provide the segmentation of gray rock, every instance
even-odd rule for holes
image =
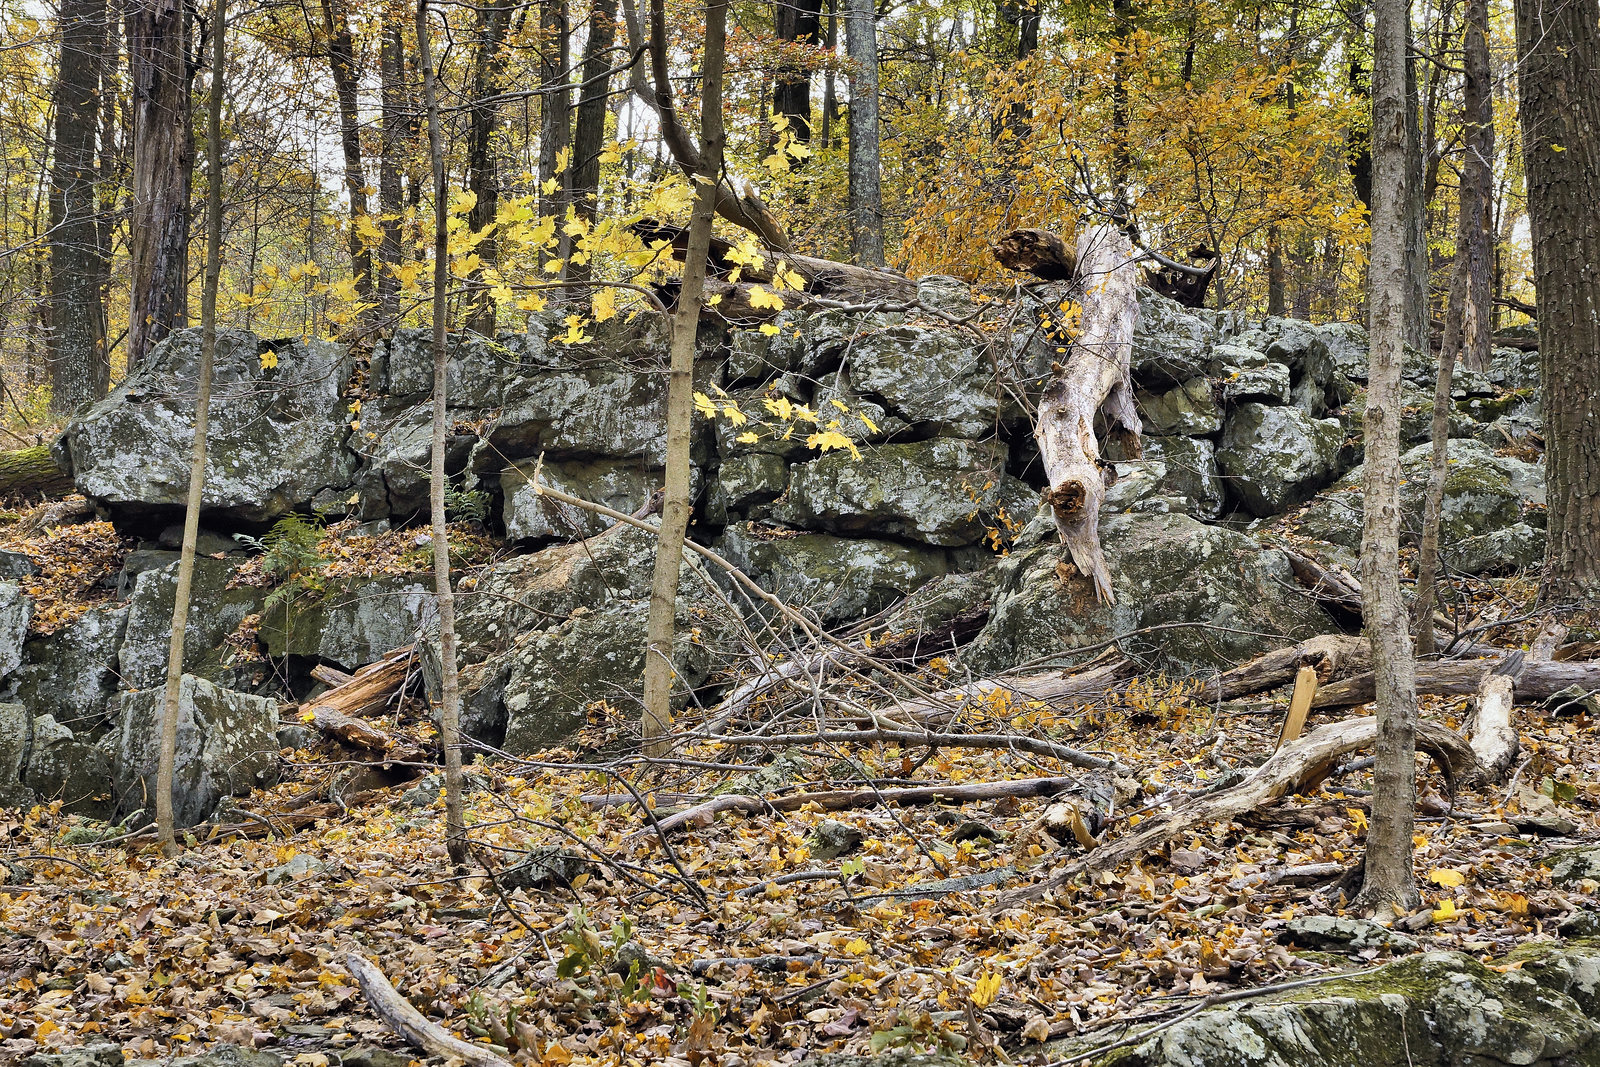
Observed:
[[[284,1060],[277,1054],[226,1044],[213,1046],[205,1052],[190,1056],[152,1060],[139,1060],[129,1061],[127,1067],[282,1067]]]
[[[857,827],[835,820],[825,820],[815,827],[811,844],[811,852],[817,858],[823,860],[831,860],[854,851],[859,848],[864,838],[863,832]]]
[[[1142,419],[1144,434],[1201,436],[1215,433],[1222,428],[1222,413],[1214,395],[1211,380],[1197,377],[1161,393],[1140,393],[1136,399]]]
[[[277,746],[281,749],[303,750],[311,748],[319,738],[319,734],[309,728],[294,724],[280,724],[276,732]]]
[[[39,568],[26,553],[9,550],[0,550],[0,580],[9,579],[18,579],[30,577],[39,573]]]
[[[26,642],[22,664],[0,688],[0,697],[25,704],[34,715],[49,715],[69,729],[81,732],[106,726],[115,716],[114,702],[119,683],[118,654],[129,613],[128,606],[91,608],[76,620],[47,637],[34,637]]]
[[[244,685],[244,672],[233,667],[225,640],[247,616],[261,612],[265,591],[249,587],[227,589],[239,561],[196,558],[183,666],[185,672],[225,685]],[[124,689],[148,689],[163,686],[166,677],[178,564],[139,573],[128,601],[128,612],[123,640],[118,652],[119,673]]]
[[[119,1045],[112,1043],[97,1043],[80,1048],[53,1053],[37,1053],[29,1056],[21,1061],[21,1067],[124,1067],[124,1053]]]
[[[36,796],[24,781],[26,761],[31,747],[31,718],[26,709],[18,704],[0,704],[0,809],[26,809],[36,803]]]
[[[1600,938],[1600,912],[1590,909],[1585,909],[1574,912],[1561,921],[1556,929],[1565,938],[1586,938],[1591,939]]]
[[[1100,529],[1117,603],[1097,603],[1091,584],[1080,576],[1063,582],[1057,566],[1071,557],[1053,542],[1019,547],[999,563],[993,606],[986,627],[961,655],[963,665],[981,676],[1040,659],[1071,656],[1073,648],[1091,645],[1159,623],[1192,623],[1125,640],[1121,647],[1149,667],[1179,674],[1236,664],[1283,644],[1330,630],[1332,624],[1316,605],[1298,592],[1286,556],[1245,536],[1177,514],[1131,514],[1104,516]]]
[[[265,876],[265,884],[270,886],[299,880],[309,876],[322,873],[327,870],[327,865],[308,854],[301,853],[291,857],[288,861],[269,870]]]
[[[435,600],[430,576],[392,575],[350,581],[317,594],[306,593],[274,602],[262,614],[258,636],[271,656],[300,656],[328,662],[350,671],[374,662],[388,652],[412,643],[425,620],[431,617]]]
[[[1221,387],[1224,399],[1230,404],[1253,402],[1272,404],[1286,404],[1291,398],[1290,368],[1278,363],[1267,363],[1258,367],[1238,370],[1222,380]]]
[[[181,826],[191,826],[205,820],[224,797],[246,795],[254,788],[267,786],[277,781],[277,701],[225,690],[201,678],[184,675],[180,692],[176,773],[174,784],[174,820]],[[163,694],[159,688],[124,693],[114,759],[114,772],[119,808],[124,811],[151,807],[159,754],[159,726]]]
[[[1536,350],[1531,351],[1509,348],[1493,349],[1491,365],[1486,375],[1489,381],[1507,390],[1514,390],[1538,388],[1541,384],[1539,354]]]
[[[725,458],[718,469],[706,510],[708,519],[714,523],[727,523],[737,516],[747,513],[752,507],[772,503],[787,489],[788,467],[781,456],[761,453],[748,453]]]
[[[1600,848],[1594,847],[1571,849],[1560,854],[1551,868],[1551,878],[1558,883],[1566,884],[1589,880],[1600,880]]]
[[[526,890],[568,886],[581,875],[594,869],[594,859],[581,853],[556,846],[539,846],[526,853],[520,862],[506,868],[497,874],[497,879],[506,890],[522,889]]]
[[[223,330],[218,333],[204,498],[205,515],[228,522],[264,524],[292,510],[307,508],[320,490],[352,484],[355,456],[344,447],[350,419],[342,395],[353,363],[344,347],[314,340],[277,347],[277,367],[264,370],[259,362],[264,343],[247,331]],[[184,506],[188,488],[200,330],[178,330],[151,351],[143,364],[108,396],[69,423],[56,447],[78,490],[120,516],[136,520],[173,516]]]
[[[892,542],[772,529],[743,523],[728,528],[717,549],[724,557],[790,605],[812,611],[826,626],[871,615],[912,593],[950,568],[948,554],[942,550]]]
[[[1229,489],[1250,513],[1262,517],[1280,514],[1338,478],[1344,434],[1337,420],[1316,420],[1296,408],[1247,403],[1231,413],[1217,451],[1217,463]]]
[[[203,556],[242,551],[242,546],[234,539],[208,530],[202,529],[197,531],[196,553]],[[160,545],[167,549],[181,551],[184,526],[180,524],[173,524],[161,530],[157,540]]]
[[[1501,973],[1459,952],[1429,952],[1396,962],[1372,974],[1202,1012],[1169,1027],[1117,1055],[1116,1062],[1124,1067],[1387,1067],[1511,1064],[1549,1066],[1600,1063],[1600,951],[1590,945],[1527,944],[1515,954],[1518,965]]]
[[[1349,949],[1358,951],[1371,948],[1386,949],[1396,952],[1411,952],[1419,948],[1416,939],[1369,920],[1356,918],[1315,915],[1289,920],[1281,939],[1309,948]]]
[[[102,748],[87,741],[78,739],[51,716],[35,716],[19,704],[0,704],[0,808],[26,808],[38,803],[61,799],[65,811],[102,819],[111,811],[109,760]]]
[[[27,634],[32,618],[32,603],[16,581],[0,581],[0,680],[6,679],[22,665]]]
[[[1136,383],[1148,389],[1164,389],[1206,374],[1211,348],[1218,340],[1217,330],[1206,319],[1173,301],[1142,288],[1139,292],[1139,316],[1135,330],[1130,361],[1131,374]]]
[[[963,331],[898,325],[860,332],[843,354],[854,390],[881,398],[889,413],[943,436],[978,438],[995,432],[1000,405],[992,367],[982,347]]]
[[[1005,474],[1006,449],[1001,443],[936,437],[927,441],[865,448],[859,461],[846,452],[834,452],[791,470],[789,495],[775,510],[775,518],[791,526],[834,533],[886,535],[942,546],[978,544],[988,530],[1001,528],[1003,513],[1012,517],[1031,515],[1037,506],[1037,495],[1021,482]]]
[[[1445,563],[1452,569],[1469,575],[1507,575],[1539,566],[1544,559],[1547,541],[1546,531],[1518,522],[1504,528],[1460,539],[1444,549]]]
[[[504,518],[508,539],[554,539],[575,540],[594,535],[612,524],[612,519],[544,497],[535,492],[531,479],[537,462],[523,462],[510,467],[499,476],[504,500]],[[545,464],[539,474],[544,485],[630,515],[643,505],[663,479],[662,470],[645,468],[639,460],[595,460]]]
[[[1133,510],[1142,502],[1155,497],[1176,497],[1186,502],[1183,511],[1203,519],[1213,519],[1222,514],[1227,499],[1215,458],[1215,446],[1207,439],[1181,437],[1149,437],[1141,441],[1143,452],[1141,459],[1120,461],[1115,464],[1116,480],[1108,489],[1103,506],[1103,513]],[[1107,452],[1115,459],[1119,450],[1112,446]]]

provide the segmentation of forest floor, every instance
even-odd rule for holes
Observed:
[[[538,762],[497,758],[473,767],[468,819],[472,861],[461,871],[448,862],[437,776],[328,803],[326,784],[349,767],[350,754],[332,743],[287,754],[286,782],[242,802],[255,822],[165,860],[150,840],[86,842],[105,828],[41,807],[1,824],[11,881],[0,892],[0,1060],[107,1039],[149,1059],[228,1042],[259,1047],[309,1067],[356,1060],[350,1050],[380,1048],[414,1056],[370,1010],[345,965],[347,952],[366,954],[427,1017],[524,1063],[763,1064],[828,1050],[958,1047],[983,1060],[1045,1062],[1046,1040],[1086,1033],[1109,1043],[1214,993],[1344,971],[1389,958],[1386,946],[1341,952],[1285,940],[1292,919],[1346,913],[1366,822],[1371,775],[1354,755],[1313,795],[1287,798],[1238,821],[1203,826],[1133,864],[1019,903],[1001,895],[1039,881],[1083,852],[1051,798],[717,815],[704,826],[658,835],[652,821],[693,800],[728,791],[774,798],[833,788],[996,782],[1049,775],[1076,775],[1095,796],[1101,840],[1115,839],[1178,798],[1261,762],[1275,746],[1287,693],[1212,707],[1158,680],[1069,714],[997,701],[969,710],[971,724],[1053,739],[1126,762],[1132,774],[1084,771],[1015,752],[814,743],[773,755],[703,740],[650,767],[625,761],[604,772],[582,761],[624,740],[599,717],[574,750],[543,753]],[[1595,886],[1557,888],[1547,866],[1560,849],[1600,842],[1600,735],[1590,718],[1518,708],[1524,753],[1512,783],[1449,795],[1432,769],[1421,776],[1416,847],[1427,907],[1404,923],[1419,947],[1456,949],[1490,961],[1528,939],[1549,936]],[[1424,698],[1424,718],[1459,726],[1467,699]],[[413,699],[385,724],[425,741],[429,731]],[[620,780],[652,798],[648,817]]]

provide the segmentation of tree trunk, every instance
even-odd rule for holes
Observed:
[[[1546,444],[1548,523],[1545,595],[1552,600],[1572,600],[1589,609],[1600,599],[1600,394],[1600,224],[1600,64],[1600,1],[1564,0],[1556,4],[1516,0],[1521,124],[1539,325],[1539,351]]]
[[[1287,312],[1287,287],[1286,268],[1283,253],[1280,227],[1275,223],[1268,227],[1267,236],[1267,264],[1268,286],[1267,315],[1272,316],[1284,316]]]
[[[194,145],[190,103],[189,24],[182,0],[137,0],[127,14],[127,34],[132,93],[134,159],[130,221],[131,283],[127,364],[130,371],[141,364],[150,348],[185,323],[187,318],[187,249],[190,191]]]
[[[379,163],[379,193],[382,216],[380,223],[381,238],[378,251],[379,266],[376,282],[376,297],[380,321],[392,328],[399,314],[397,271],[402,264],[401,219],[404,210],[401,157],[410,145],[409,96],[405,83],[405,54],[399,14],[391,5],[385,7],[381,29],[382,39],[380,56],[382,147]]]
[[[882,200],[880,186],[880,147],[878,83],[878,54],[875,17],[876,7],[872,0],[844,0],[846,45],[850,66],[849,140],[848,159],[849,211],[852,224],[852,259],[859,265],[879,267],[885,264]]]
[[[1486,370],[1490,359],[1491,264],[1493,228],[1491,218],[1495,145],[1492,106],[1492,86],[1487,38],[1488,0],[1468,0],[1465,29],[1464,144],[1466,157],[1458,193],[1457,243],[1449,307],[1441,340],[1432,425],[1432,453],[1418,561],[1417,593],[1412,616],[1419,657],[1434,652],[1432,614],[1436,600],[1439,536],[1446,466],[1453,369],[1458,358],[1471,369]]]
[[[156,820],[163,851],[170,857],[178,852],[174,826],[173,789],[187,619],[190,607],[199,520],[204,491],[209,411],[216,340],[216,305],[221,267],[222,188],[224,179],[222,113],[226,82],[226,0],[215,0],[212,31],[213,56],[207,123],[209,166],[204,277],[202,291],[202,340],[190,474],[177,579],[161,720],[156,797]]]
[[[505,43],[511,19],[511,0],[494,0],[478,9],[478,40],[473,62],[472,97],[468,113],[467,156],[467,185],[476,198],[467,220],[474,231],[487,233],[475,249],[482,265],[492,269],[498,265],[498,240],[493,228],[498,212],[499,175],[495,136],[499,123],[500,104],[497,98],[502,88],[505,63]],[[472,271],[466,328],[493,339],[496,326],[496,306],[483,280],[483,268]]]
[[[615,39],[617,0],[595,0],[591,14],[583,68],[583,81],[576,118],[574,140],[573,202],[577,216],[592,227],[598,216],[598,193],[601,169],[600,156],[606,142],[606,122],[609,110],[611,52]],[[569,267],[568,278],[575,281],[586,281],[591,277],[592,265],[586,261]]]
[[[1420,901],[1413,874],[1416,715],[1415,671],[1400,583],[1399,443],[1402,408],[1401,383],[1414,269],[1408,222],[1415,169],[1410,158],[1415,145],[1408,118],[1408,10],[1406,0],[1376,0],[1372,97],[1373,212],[1369,275],[1370,361],[1365,420],[1365,497],[1361,555],[1364,621],[1372,644],[1377,710],[1377,746],[1372,817],[1367,836],[1364,883],[1357,905],[1375,912],[1390,905],[1413,909]]]
[[[807,145],[811,139],[811,75],[808,63],[799,62],[791,55],[780,62],[776,75],[773,97],[773,114],[788,119],[788,128],[796,142]],[[821,41],[821,16],[822,0],[776,0],[774,16],[775,32],[778,40],[814,49]],[[795,159],[790,162],[796,166],[804,160]]]
[[[43,494],[48,497],[72,492],[73,479],[58,466],[45,444],[12,451],[0,451],[0,496]]]
[[[1124,455],[1138,456],[1141,421],[1134,407],[1129,367],[1133,335],[1138,322],[1137,275],[1131,241],[1109,224],[1085,228],[1079,240],[1076,257],[1082,306],[1081,327],[1064,366],[1058,365],[1040,400],[1035,434],[1050,487],[1044,499],[1052,508],[1061,542],[1068,547],[1079,573],[1093,581],[1098,599],[1114,603],[1111,581],[1098,536],[1098,512],[1107,487],[1095,429],[1098,418],[1104,417],[1108,433],[1122,436]]]
[[[434,266],[432,313],[433,394],[430,487],[429,494],[434,578],[440,637],[440,736],[445,761],[446,843],[450,862],[459,867],[467,861],[467,846],[464,824],[457,647],[453,590],[450,574],[448,528],[445,505],[447,435],[451,426],[448,410],[447,302],[449,283],[448,200],[445,176],[444,142],[429,32],[428,0],[419,0],[416,18],[417,57],[421,65],[435,203]]]
[[[369,214],[360,140],[360,120],[358,108],[358,86],[360,74],[356,68],[354,42],[347,13],[342,6],[342,0],[321,0],[327,43],[326,52],[334,85],[339,115],[340,137],[346,190],[350,205],[350,226],[348,232],[348,244],[357,299],[364,304],[373,303],[372,256],[367,241],[359,231],[359,225]],[[363,312],[362,318],[370,322],[371,309]]]
[[[1405,307],[1405,344],[1419,353],[1427,351],[1430,323],[1429,294],[1429,261],[1426,224],[1427,193],[1425,189],[1419,99],[1415,57],[1408,27],[1405,78],[1404,134],[1405,138],[1405,198],[1403,202],[1407,296]]]
[[[563,166],[563,160],[570,164],[571,122],[571,94],[567,72],[569,41],[567,0],[541,0],[540,78],[543,89],[540,138],[539,176],[540,186],[540,216],[556,219],[558,226],[565,213],[571,178],[570,166]],[[560,241],[560,250],[547,258],[565,258],[569,238],[562,234]]]
[[[97,200],[98,159],[96,149],[100,123],[102,70],[108,33],[106,0],[63,0],[57,18],[62,38],[53,103],[55,118],[50,197],[50,331],[47,344],[52,414],[67,416],[80,406],[104,396],[110,384],[105,312],[100,286],[108,267],[101,249],[99,207]]]
[[[693,369],[697,335],[724,142],[722,109],[727,0],[714,0],[706,10],[705,41],[702,61],[701,154],[705,180],[697,182],[681,289],[671,322],[665,490],[647,620],[647,643],[644,676],[643,735],[647,754],[657,754],[665,748],[663,736],[670,727],[672,682],[675,676],[672,657],[677,593],[683,548],[690,516],[690,450],[693,413]]]

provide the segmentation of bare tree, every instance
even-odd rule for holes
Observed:
[[[1371,823],[1367,835],[1364,883],[1357,904],[1373,911],[1393,904],[1408,909],[1420,903],[1413,872],[1416,707],[1414,663],[1399,573],[1401,378],[1415,265],[1410,254],[1409,211],[1415,203],[1411,187],[1415,170],[1408,158],[1416,143],[1408,131],[1408,0],[1376,0],[1371,130],[1373,173],[1369,283],[1370,367],[1364,427],[1365,452],[1364,509],[1361,555],[1364,621],[1372,644],[1378,730]]]
[[[343,0],[320,0],[326,38],[325,52],[334,84],[339,116],[340,136],[346,191],[349,199],[351,223],[348,232],[348,246],[358,299],[364,303],[372,303],[374,291],[372,257],[368,242],[360,232],[359,222],[368,216],[367,182],[363,166],[358,105],[359,72],[357,65],[355,42]],[[362,316],[369,320],[373,308],[369,308]]]
[[[476,196],[468,220],[474,230],[486,233],[476,248],[481,262],[491,268],[498,262],[498,242],[492,227],[498,214],[500,182],[496,138],[500,112],[499,100],[505,63],[505,44],[513,10],[510,0],[493,0],[477,9],[478,37],[473,59],[472,96],[468,109],[467,162],[468,189]],[[496,326],[496,306],[486,287],[478,286],[471,294],[466,327],[491,338]],[[474,272],[474,281],[481,277],[481,270]]]
[[[659,739],[670,727],[676,599],[685,537],[690,516],[690,450],[693,413],[693,376],[698,324],[702,308],[712,224],[716,209],[725,135],[722,114],[727,0],[712,0],[706,11],[702,80],[700,163],[705,169],[699,177],[686,248],[682,283],[672,316],[667,414],[666,483],[647,621],[643,725],[647,752],[656,753],[663,747]],[[659,3],[652,5],[652,21],[660,9]]]
[[[880,184],[880,149],[876,7],[872,0],[845,0],[846,46],[850,63],[849,148],[849,207],[852,224],[852,258],[859,266],[881,267],[885,264],[882,202]]]
[[[422,72],[435,205],[432,347],[434,368],[430,489],[429,495],[435,588],[439,625],[439,646],[441,682],[440,733],[445,758],[446,842],[451,863],[463,865],[468,857],[464,826],[460,728],[460,711],[454,595],[449,569],[450,557],[445,501],[447,436],[450,426],[448,403],[447,301],[449,286],[448,200],[446,184],[443,135],[429,31],[428,0],[419,0],[416,15],[417,53]]]
[[[169,856],[177,853],[173,806],[173,791],[187,621],[191,600],[199,520],[205,484],[206,449],[216,340],[216,306],[221,266],[221,240],[224,143],[221,118],[226,82],[226,0],[215,0],[212,33],[212,71],[207,120],[207,134],[210,172],[207,199],[205,269],[202,291],[202,337],[190,477],[187,498],[161,717],[156,797],[157,830],[163,850]]]

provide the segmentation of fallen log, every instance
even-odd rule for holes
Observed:
[[[60,496],[73,491],[73,479],[58,466],[47,445],[40,445],[22,449],[0,451],[0,496],[7,497],[21,495]]]
[[[320,731],[350,746],[383,754],[386,762],[417,763],[425,759],[426,755],[422,747],[407,739],[395,737],[364,720],[345,715],[331,708],[318,706],[313,711],[312,724]]]
[[[410,672],[411,660],[415,646],[406,646],[387,653],[381,658],[350,675],[320,667],[313,669],[313,677],[325,681],[341,678],[346,679],[308,703],[314,711],[326,709],[344,716],[358,716],[370,714],[385,707],[405,683]]]
[[[1526,662],[1515,684],[1515,697],[1518,702],[1531,703],[1546,700],[1569,685],[1590,689],[1600,689],[1600,660],[1584,661]],[[1417,673],[1417,693],[1433,695],[1470,695],[1476,692],[1485,669],[1494,667],[1496,661],[1475,660],[1418,665]],[[1320,690],[1313,702],[1313,708],[1354,707],[1374,700],[1374,676],[1369,672],[1327,686]]]
[[[1063,365],[1057,364],[1039,402],[1035,434],[1049,486],[1043,497],[1052,509],[1060,538],[1079,572],[1092,581],[1098,599],[1111,604],[1116,600],[1098,534],[1099,510],[1107,487],[1096,429],[1097,422],[1103,419],[1109,436],[1119,438],[1122,454],[1135,459],[1139,454],[1140,417],[1134,406],[1129,364],[1139,309],[1136,293],[1137,273],[1131,241],[1117,229],[1103,225],[1086,228],[1077,243],[1077,288],[1082,324]]]
[[[876,712],[880,717],[928,722],[951,720],[970,708],[998,710],[1008,706],[1020,709],[1034,702],[1050,705],[1071,701],[1103,698],[1115,691],[1117,682],[1133,673],[1132,665],[1125,659],[1076,674],[1066,674],[1059,670],[1029,675],[984,679],[938,691],[927,698],[899,702]]]
[[[1080,778],[1043,777],[999,782],[948,784],[912,787],[833,790],[794,794],[769,799],[742,794],[724,794],[664,818],[634,833],[632,837],[641,837],[693,827],[699,828],[711,825],[717,814],[732,811],[753,814],[796,811],[813,804],[825,811],[837,811],[886,804],[916,805],[938,803],[966,803],[1007,798],[1051,797],[1081,786]]]
[[[1319,635],[1298,644],[1275,650],[1221,674],[1207,683],[1199,695],[1208,703],[1235,698],[1276,688],[1293,680],[1300,667],[1311,667],[1316,671],[1319,685],[1325,685],[1338,678],[1371,667],[1371,643],[1363,638],[1340,635]]]
[[[437,1024],[428,1020],[407,1000],[398,993],[377,965],[360,953],[350,952],[345,959],[346,968],[357,983],[373,1012],[398,1035],[408,1043],[431,1056],[464,1063],[469,1067],[512,1067],[509,1062],[488,1049],[456,1037]]]
[[[1047,281],[1072,281],[1077,275],[1077,255],[1064,239],[1049,230],[1025,228],[1012,231],[1000,239],[993,250],[994,257],[1005,268],[1031,274]]]
[[[795,745],[883,743],[922,747],[957,747],[1022,752],[1055,758],[1079,767],[1127,772],[1129,768],[1120,763],[1048,741],[1021,735],[992,733],[978,734],[935,733],[915,730],[874,729],[831,730],[800,734],[756,734],[720,737],[722,743],[729,746],[784,747]]]
[[[1374,743],[1378,734],[1376,717],[1364,717],[1326,725],[1279,749],[1273,756],[1242,783],[1216,792],[1195,794],[1177,803],[1171,812],[1149,819],[1135,832],[1104,844],[1039,884],[1004,894],[997,906],[1002,908],[1012,907],[1067,884],[1083,873],[1113,870],[1154,851],[1197,826],[1235,819],[1278,799],[1311,788],[1326,778],[1342,755]],[[1449,782],[1474,781],[1479,772],[1472,751],[1460,734],[1431,723],[1420,723],[1417,734],[1418,747],[1432,754]]]
[[[1350,619],[1357,621],[1361,620],[1361,587],[1354,577],[1327,567],[1308,556],[1289,548],[1278,545],[1288,559],[1297,581],[1321,604]]]

